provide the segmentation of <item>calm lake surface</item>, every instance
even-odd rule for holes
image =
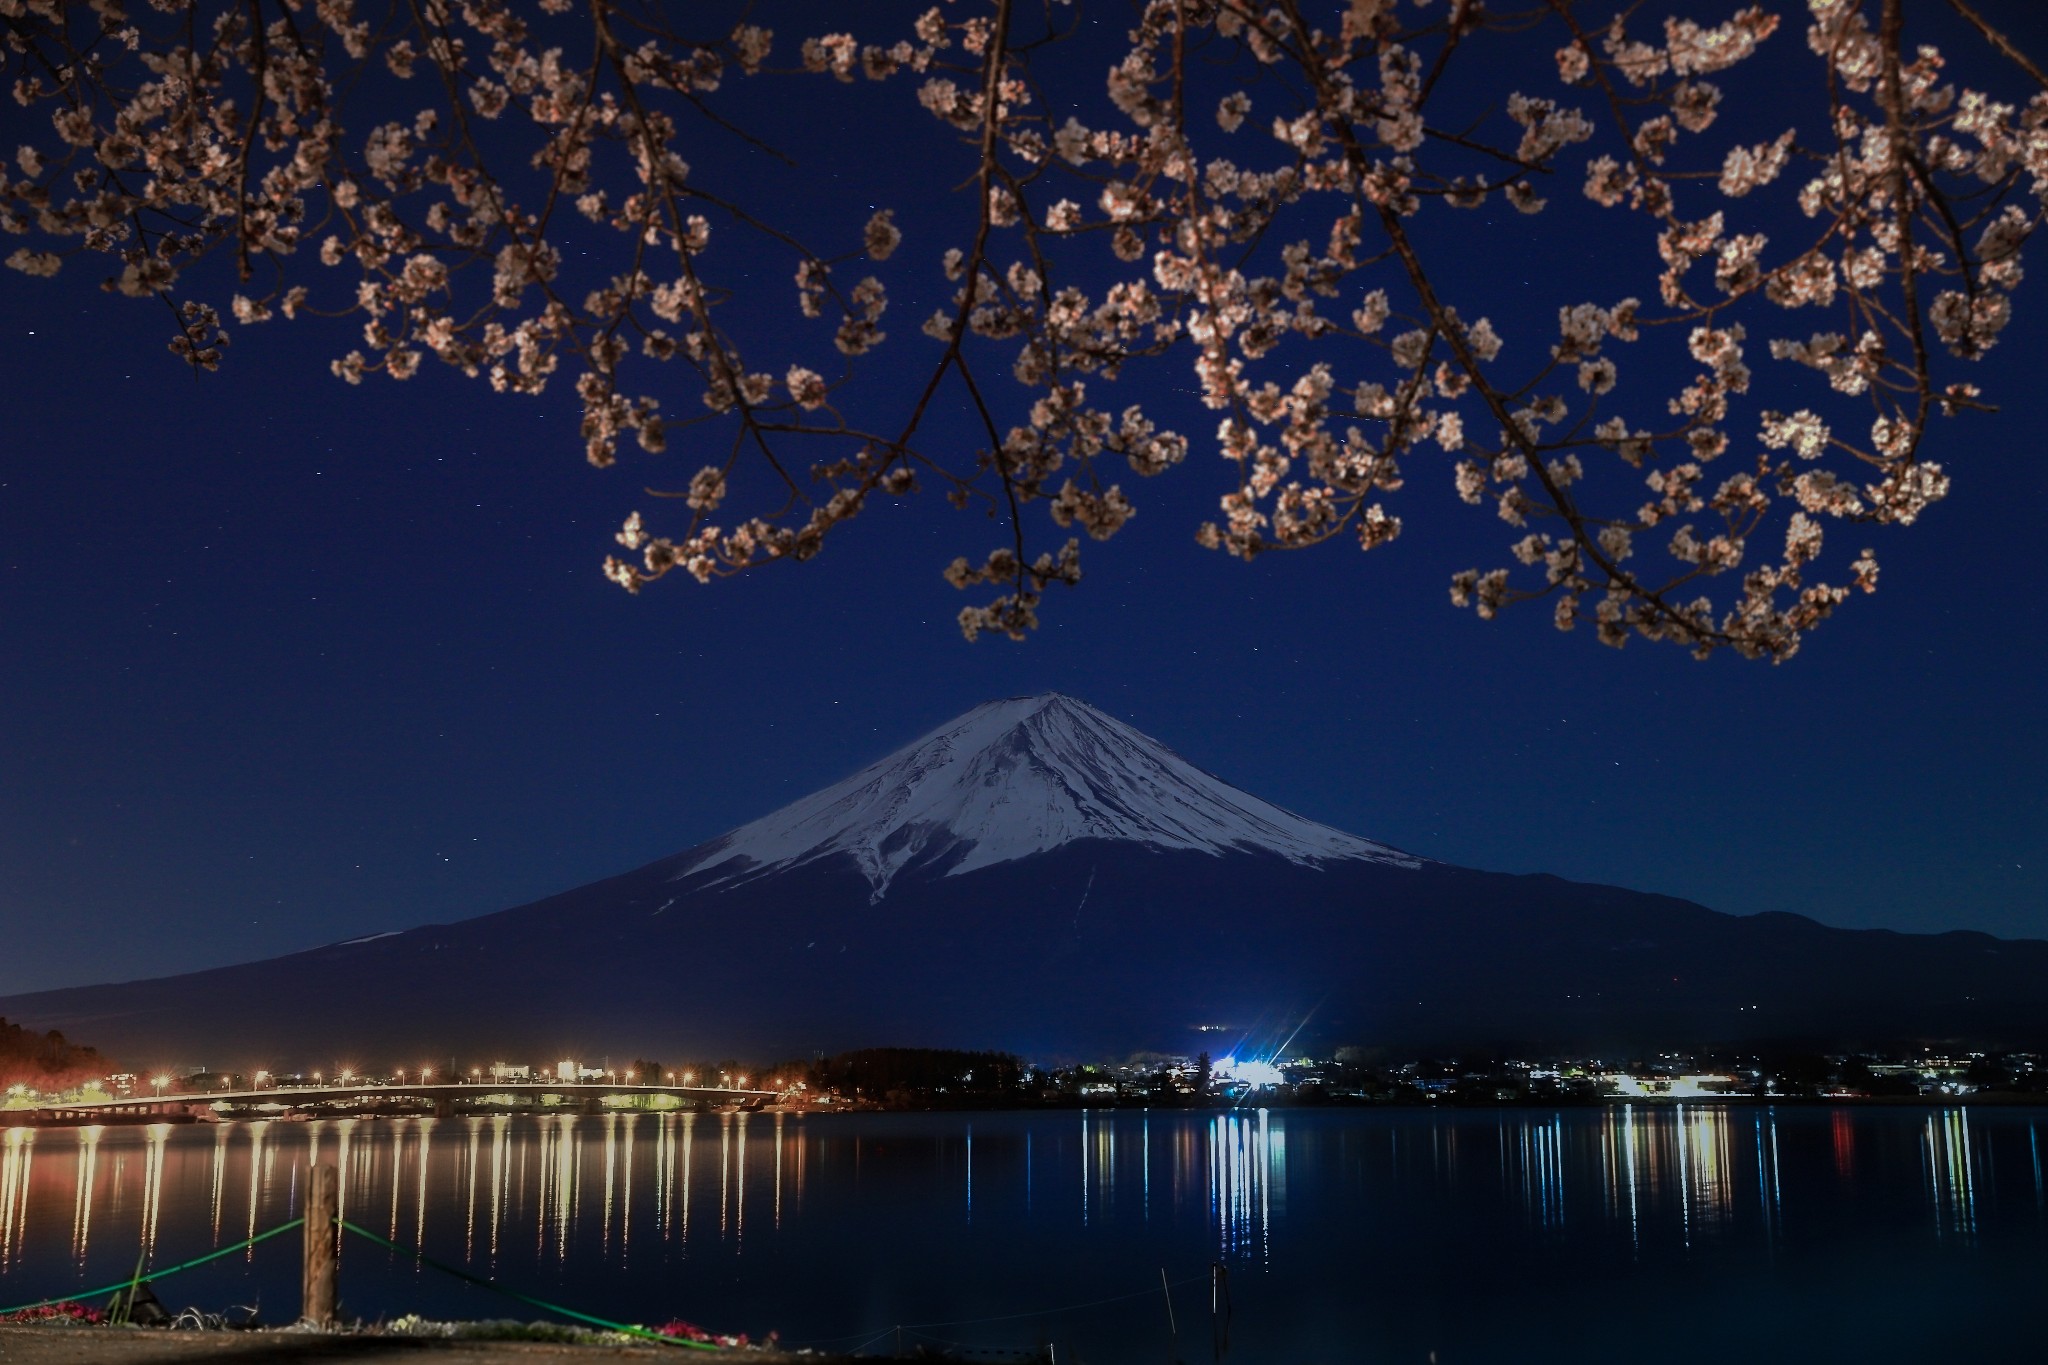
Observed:
[[[2048,1282],[2048,1219],[2041,1151],[2048,1110],[2007,1108],[1778,1109],[1684,1105],[1548,1112],[1171,1111],[807,1116],[673,1114],[288,1122],[0,1132],[0,1307],[127,1278],[141,1253],[164,1267],[295,1217],[310,1160],[339,1161],[346,1219],[516,1289],[606,1317],[653,1324],[680,1317],[711,1329],[837,1349],[942,1341],[991,1351],[1053,1344],[1060,1362],[1213,1362],[1227,1316],[1229,1363],[1616,1361],[2037,1361],[2048,1357],[2035,1309]],[[538,1312],[351,1238],[340,1263],[344,1310],[361,1316],[541,1317]],[[296,1316],[298,1252],[296,1232],[158,1284],[170,1307],[259,1304],[268,1322]]]

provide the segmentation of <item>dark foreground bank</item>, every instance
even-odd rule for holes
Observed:
[[[844,1365],[854,1357],[758,1348],[721,1348],[715,1351],[691,1351],[672,1346],[606,1340],[594,1333],[580,1340],[526,1341],[423,1336],[370,1331],[329,1333],[291,1330],[225,1331],[185,1331],[97,1326],[0,1326],[0,1362],[10,1365],[193,1365],[217,1361],[245,1365],[294,1365],[298,1362],[421,1361],[425,1365],[595,1365],[599,1362],[714,1360],[741,1365]],[[862,1356],[862,1365],[884,1365],[894,1357]]]

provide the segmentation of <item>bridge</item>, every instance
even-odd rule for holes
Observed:
[[[371,1082],[233,1089],[199,1093],[175,1093],[63,1102],[0,1113],[0,1126],[59,1126],[100,1122],[195,1121],[215,1118],[215,1105],[364,1106],[386,1100],[430,1103],[439,1117],[452,1116],[456,1103],[510,1095],[580,1101],[580,1108],[594,1111],[605,1098],[665,1095],[708,1103],[734,1103],[743,1109],[757,1109],[782,1092],[734,1087],[537,1080],[416,1083]]]

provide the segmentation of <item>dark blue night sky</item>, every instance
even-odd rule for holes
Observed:
[[[988,697],[1056,689],[1093,702],[1245,789],[1339,827],[1461,865],[1562,875],[1682,895],[1727,912],[1797,911],[1833,924],[2048,937],[2048,727],[2041,705],[2048,639],[2039,591],[2048,310],[2039,244],[2011,326],[1975,376],[2003,411],[1940,423],[1932,436],[1955,488],[1915,529],[1875,531],[1883,589],[1851,603],[1783,667],[1555,632],[1541,604],[1485,624],[1447,604],[1452,571],[1504,561],[1505,527],[1451,496],[1449,471],[1416,459],[1397,503],[1408,533],[1367,557],[1348,542],[1243,565],[1192,543],[1227,480],[1179,358],[1123,382],[1196,439],[1187,467],[1131,490],[1140,514],[1114,542],[1088,548],[1083,586],[1051,594],[1045,628],[1027,644],[961,641],[943,564],[999,544],[1000,531],[929,496],[871,512],[834,536],[821,558],[702,588],[678,576],[631,599],[597,572],[643,484],[688,478],[686,453],[593,471],[582,460],[573,394],[504,399],[431,363],[411,383],[344,387],[326,363],[355,342],[353,322],[237,327],[224,371],[196,379],[166,353],[162,307],[99,293],[91,264],[47,282],[0,270],[0,708],[0,994],[189,969],[504,908],[673,853],[826,783]],[[751,125],[803,154],[795,180],[735,144],[708,145],[696,174],[815,215],[818,233],[856,234],[872,203],[897,203],[908,254],[933,263],[925,295],[895,297],[885,364],[928,358],[915,326],[942,298],[935,257],[959,236],[947,131],[916,109],[911,90],[817,83],[735,94]],[[1573,193],[1560,193],[1559,225],[1520,254],[1459,257],[1475,218],[1440,229],[1460,285],[1494,289],[1503,332],[1546,341],[1560,300],[1654,290],[1654,251],[1639,221],[1603,238]],[[2040,10],[1992,5],[2033,52],[2048,50]],[[776,266],[766,327],[788,310],[787,272]],[[974,432],[950,408],[937,437],[973,444]],[[1772,60],[1803,58],[1802,38],[1788,31]],[[1622,285],[1582,283],[1618,261]]]

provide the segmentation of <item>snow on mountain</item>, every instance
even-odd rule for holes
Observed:
[[[879,902],[900,870],[920,860],[946,857],[948,876],[1036,854],[1078,839],[1126,840],[1161,849],[1264,851],[1307,866],[1348,858],[1417,868],[1423,859],[1320,824],[1242,792],[1190,764],[1156,741],[1077,700],[1055,693],[989,702],[854,775],[717,839],[692,856],[676,877],[722,870],[713,884],[736,882],[843,853],[854,858]]]

